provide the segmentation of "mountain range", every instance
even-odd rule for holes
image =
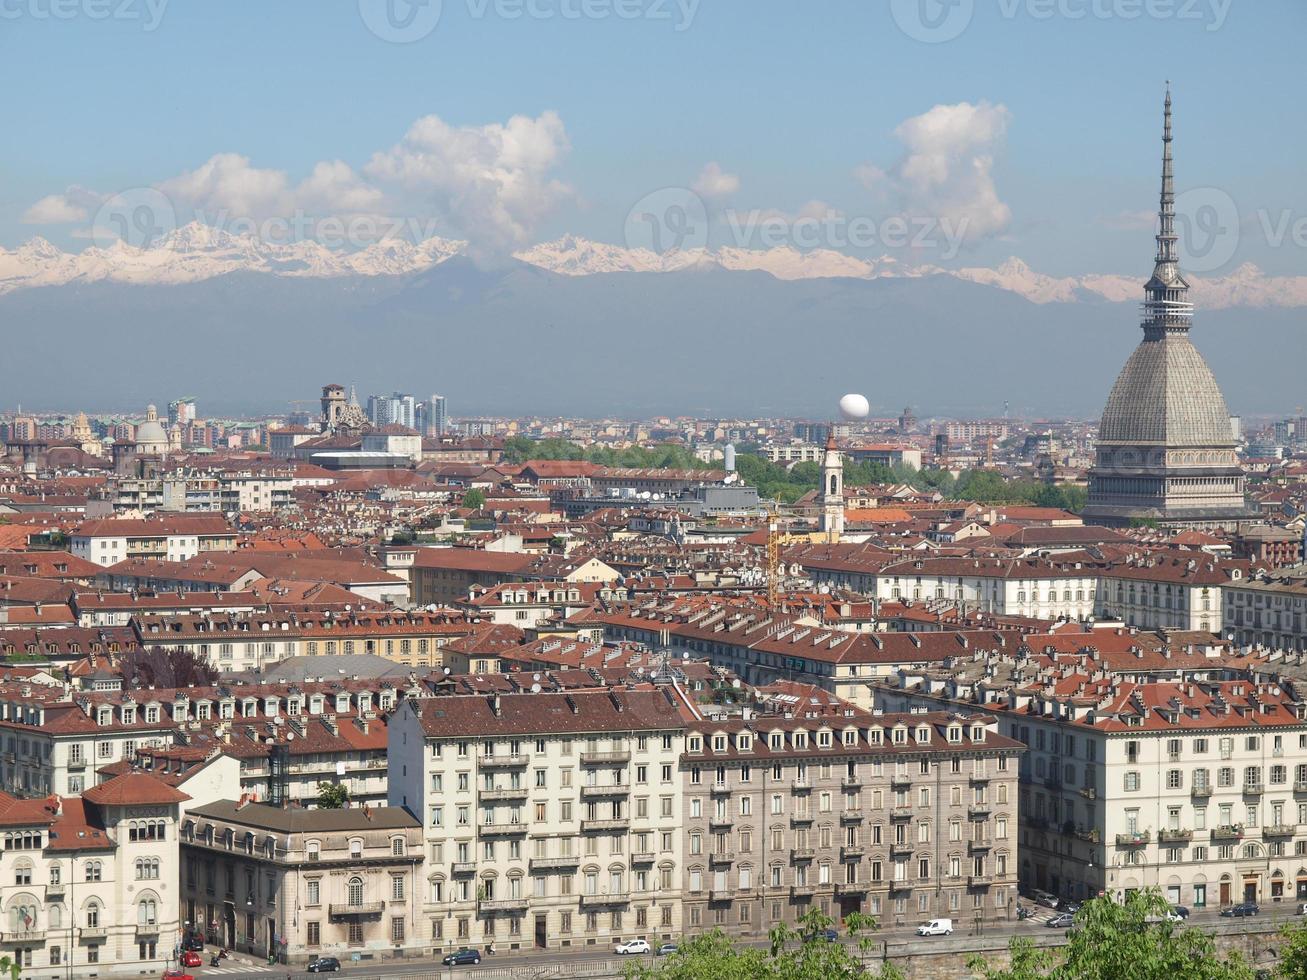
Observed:
[[[352,251],[332,249],[312,241],[268,242],[193,222],[170,232],[145,249],[118,242],[107,248],[93,246],[71,254],[38,237],[13,250],[0,249],[0,295],[22,289],[105,282],[156,285],[192,283],[240,272],[309,279],[403,276],[428,270],[468,251],[465,242],[433,237],[417,244],[392,238]],[[1115,275],[1055,277],[1037,273],[1018,258],[1010,258],[996,268],[947,268],[931,265],[905,266],[889,256],[866,260],[830,250],[715,248],[660,253],[567,236],[516,253],[520,262],[565,276],[582,277],[615,273],[664,273],[706,268],[767,273],[780,280],[837,279],[915,279],[944,276],[1012,292],[1035,304],[1093,301],[1134,302],[1142,296],[1140,279]],[[1248,263],[1221,277],[1191,277],[1193,298],[1200,309],[1307,307],[1307,276],[1272,277]]]

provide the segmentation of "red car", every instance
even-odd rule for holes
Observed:
[[[189,950],[182,953],[180,959],[181,966],[189,968],[194,967],[198,967],[202,965],[202,957],[198,952]]]
[[[164,973],[162,980],[196,980],[193,976],[178,970],[171,970]]]

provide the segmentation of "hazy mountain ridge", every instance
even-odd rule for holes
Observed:
[[[99,282],[168,285],[198,282],[242,271],[290,278],[393,277],[422,272],[467,252],[466,242],[434,237],[417,244],[391,238],[351,252],[333,249],[311,241],[272,244],[247,235],[235,235],[195,222],[174,230],[148,248],[137,248],[120,241],[107,248],[92,246],[78,253],[64,252],[38,236],[15,250],[0,249],[0,295],[22,289]],[[661,253],[566,236],[517,252],[518,260],[563,276],[582,277],[619,273],[668,273],[709,267],[735,272],[764,272],[783,281],[847,278],[871,280],[946,276],[1014,293],[1035,304],[1091,302],[1133,302],[1142,297],[1142,278],[1111,275],[1056,277],[1035,272],[1024,261],[1012,257],[994,269],[979,267],[951,269],[933,265],[905,266],[888,255],[868,260],[825,249],[803,251],[786,246],[763,250],[726,247]],[[1193,299],[1200,309],[1307,307],[1307,276],[1272,277],[1248,263],[1224,277],[1191,277]]]

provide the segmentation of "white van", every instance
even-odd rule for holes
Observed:
[[[953,928],[952,920],[949,918],[943,918],[939,919],[934,919],[917,927],[916,932],[918,936],[946,936],[951,935]]]

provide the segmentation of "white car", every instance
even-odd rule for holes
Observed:
[[[624,942],[620,942],[616,944],[614,950],[617,955],[637,954],[647,954],[652,952],[652,947],[645,939],[634,939]]]
[[[934,919],[917,927],[916,932],[917,936],[947,936],[951,935],[953,928],[952,920],[949,918]]]

